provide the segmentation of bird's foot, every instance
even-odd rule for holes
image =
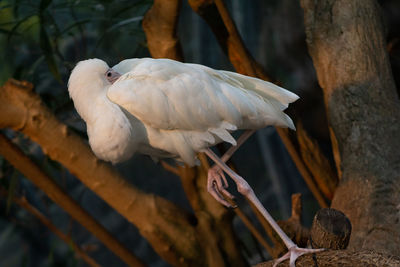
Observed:
[[[234,196],[225,189],[228,187],[228,183],[222,169],[218,166],[216,165],[214,166],[208,170],[208,174],[207,189],[210,194],[220,203],[225,206],[230,208],[234,208],[229,202],[225,200],[224,195],[229,198],[233,200]]]
[[[287,259],[289,259],[289,266],[291,267],[295,267],[295,263],[296,259],[302,255],[311,253],[315,253],[320,252],[326,250],[324,249],[316,249],[300,248],[296,245],[289,248],[289,251],[281,257],[275,260],[274,263],[273,267],[275,267],[279,264]]]

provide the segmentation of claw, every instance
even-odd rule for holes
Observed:
[[[225,189],[228,187],[228,184],[225,176],[220,168],[214,166],[214,167],[209,169],[208,174],[207,189],[210,194],[220,203],[229,208],[235,208],[229,202],[224,199],[224,196],[232,200],[234,199],[234,196],[229,192]]]
[[[296,246],[291,247],[288,252],[281,257],[275,260],[273,267],[275,267],[279,264],[288,259],[290,260],[289,265],[291,267],[295,267],[295,263],[296,259],[302,255],[311,253],[315,253],[320,252],[326,250],[324,249],[316,249],[300,248],[295,245]]]

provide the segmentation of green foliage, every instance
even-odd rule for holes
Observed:
[[[48,104],[58,106],[56,96],[66,95],[66,85],[69,74],[74,65],[80,60],[93,57],[103,58],[111,64],[126,58],[146,56],[144,35],[141,28],[141,18],[150,5],[152,0],[123,1],[93,0],[86,1],[72,0],[42,0],[38,1],[22,0],[2,0],[0,4],[0,50],[4,53],[0,53],[0,85],[10,78],[23,79],[33,82],[38,93],[54,103]]]

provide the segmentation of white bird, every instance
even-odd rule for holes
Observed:
[[[79,62],[72,72],[68,84],[68,90],[77,111],[86,123],[90,146],[97,157],[115,163],[129,159],[136,152],[149,155],[153,158],[174,157],[192,166],[196,164],[196,152],[204,152],[217,164],[209,170],[207,188],[214,198],[222,204],[229,207],[229,203],[222,197],[223,192],[230,198],[234,198],[226,189],[228,184],[224,175],[223,170],[236,182],[239,192],[246,196],[256,206],[282,239],[288,248],[289,252],[276,261],[275,265],[284,260],[290,258],[290,265],[294,266],[296,258],[303,254],[322,251],[318,250],[298,248],[280,228],[262,205],[247,182],[228,167],[225,163],[235,151],[255,130],[271,125],[295,129],[292,120],[283,111],[291,103],[297,100],[298,96],[291,92],[269,82],[227,71],[217,70],[198,64],[186,64],[167,59],[142,58],[125,60],[111,68],[101,59],[90,59]],[[221,142],[227,142],[233,145],[220,159],[208,148]],[[236,141],[230,133],[238,129],[248,130]]]

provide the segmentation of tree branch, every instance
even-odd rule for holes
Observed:
[[[155,0],[152,7],[147,12],[144,17],[142,24],[146,37],[149,50],[153,58],[172,58],[179,61],[183,61],[183,56],[181,46],[178,38],[177,37],[177,27],[179,12],[181,5],[181,0]]]
[[[271,79],[266,74],[258,63],[254,60],[249,52],[245,47],[231,18],[223,2],[219,1],[201,0],[188,0],[189,3],[192,9],[205,20],[210,27],[222,49],[227,56],[237,72],[251,76],[260,77],[265,80],[270,81]]]

